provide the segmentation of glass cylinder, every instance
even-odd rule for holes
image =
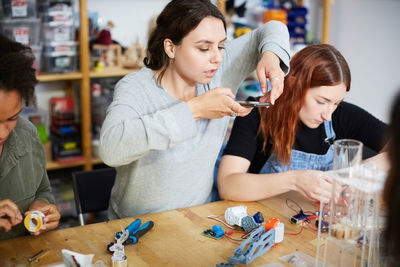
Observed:
[[[344,267],[353,266],[382,266],[380,251],[381,250],[380,235],[384,225],[380,215],[380,197],[384,182],[385,174],[375,168],[374,164],[363,164],[365,165],[348,166],[343,169],[334,170],[325,173],[332,178],[333,187],[329,204],[321,204],[319,218],[318,246],[316,260],[316,266],[340,266]],[[356,163],[345,155],[356,155],[360,151],[353,153],[345,153],[340,156],[343,164]],[[358,146],[357,150],[363,147]]]
[[[334,142],[334,151],[333,168],[334,170],[353,167],[360,164],[362,159],[362,154],[363,146],[362,142],[356,140],[350,139],[339,139]]]

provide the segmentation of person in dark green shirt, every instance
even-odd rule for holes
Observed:
[[[34,94],[34,87],[37,82],[35,75],[35,71],[32,67],[33,57],[30,49],[19,43],[10,40],[0,35],[0,240],[21,236],[27,233],[24,227],[22,214],[27,215],[29,211],[40,211],[45,215],[43,227],[33,234],[37,235],[45,231],[56,228],[59,224],[60,214],[55,204],[46,170],[46,163],[44,151],[35,126],[25,119],[19,116],[24,102],[27,106],[35,101]]]

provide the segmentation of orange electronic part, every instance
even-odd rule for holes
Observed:
[[[280,219],[276,218],[270,218],[265,224],[265,230],[266,232],[271,229],[274,228],[276,228],[278,224],[280,221]]]

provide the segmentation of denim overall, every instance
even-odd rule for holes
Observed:
[[[296,150],[293,149],[291,155],[290,164],[286,166],[281,164],[281,162],[277,160],[276,156],[272,154],[262,168],[260,172],[261,174],[282,172],[290,170],[304,170],[308,169],[315,170],[319,170],[323,171],[330,170],[332,167],[334,152],[333,142],[336,137],[335,133],[332,126],[332,121],[325,121],[324,124],[325,132],[327,137],[324,141],[330,144],[330,146],[326,154],[322,155],[314,154]]]

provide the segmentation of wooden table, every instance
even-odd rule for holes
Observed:
[[[307,202],[296,194],[291,194],[280,196],[259,202],[239,202],[225,201],[215,202],[199,206],[140,216],[143,223],[149,220],[154,221],[154,228],[142,237],[137,244],[126,246],[125,250],[129,266],[214,266],[219,263],[226,262],[238,245],[227,239],[216,240],[200,234],[205,230],[219,223],[206,217],[209,215],[223,215],[227,208],[240,205],[246,205],[248,214],[251,215],[259,211],[263,212],[264,218],[277,217],[285,224],[285,233],[298,233],[301,227],[289,223],[289,218],[295,213],[286,206],[285,199],[289,197],[298,201],[304,210],[309,209],[315,210],[313,203]],[[116,232],[120,231],[120,225],[125,227],[136,218],[126,218],[107,222],[51,231],[38,236],[30,236],[7,240],[0,242],[0,266],[14,266],[18,264],[28,264],[27,259],[41,249],[47,249],[51,250],[33,266],[43,265],[62,261],[61,249],[67,249],[84,254],[94,254],[93,263],[101,259],[106,265],[111,266],[111,255],[106,250],[107,245],[112,241]],[[316,233],[305,227],[300,235],[285,235],[284,241],[274,247],[262,256],[254,260],[249,266],[257,266],[269,263],[279,262],[285,264],[277,258],[300,250],[311,256],[315,256],[316,248],[309,242],[317,238]],[[236,234],[234,238],[240,238],[240,234]],[[229,228],[222,226],[226,231]]]

